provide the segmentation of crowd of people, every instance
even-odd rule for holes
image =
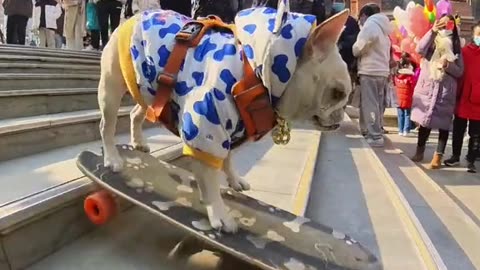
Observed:
[[[450,132],[453,131],[452,145],[453,151],[451,156],[443,162],[447,167],[459,165],[465,133],[468,125],[469,140],[467,158],[469,172],[477,172],[474,164],[480,153],[480,69],[474,67],[480,66],[480,23],[475,25],[472,30],[472,38],[469,44],[462,46],[455,18],[450,14],[444,14],[425,35],[419,42],[417,50],[424,60],[417,64],[408,53],[404,52],[398,61],[394,60],[390,35],[392,31],[389,19],[376,4],[367,4],[359,11],[358,20],[350,16],[338,43],[340,53],[347,64],[355,91],[350,100],[352,104],[356,103],[360,113],[360,128],[368,143],[374,147],[383,147],[384,143],[383,115],[387,106],[395,106],[398,112],[398,131],[400,136],[409,136],[414,128],[418,129],[417,148],[411,160],[421,162],[424,158],[425,149],[432,130],[438,131],[438,144],[429,168],[436,169],[441,166]],[[40,46],[80,50],[85,48],[84,39],[88,37],[88,47],[99,51],[108,41],[110,33],[113,32],[123,18],[129,18],[139,11],[156,8],[170,9],[194,18],[215,14],[227,22],[232,22],[238,10],[254,6],[264,6],[276,8],[278,0],[232,0],[228,1],[206,0],[32,0],[3,0],[4,13],[8,16],[6,31],[6,42],[12,44],[25,44],[25,38],[27,22],[32,17],[32,28],[37,31]],[[290,0],[291,11],[316,15],[318,23],[346,8],[344,2],[334,1],[331,11],[326,10],[323,1]],[[451,61],[444,59],[439,63],[430,61],[437,49],[438,40],[442,38],[451,41],[455,60]],[[396,105],[392,105],[392,95],[395,95]],[[442,76],[437,78],[430,73],[438,73]]]
[[[242,9],[254,6],[267,6],[276,7],[278,0],[234,0],[226,1],[202,0],[93,0],[0,0],[6,16],[6,39],[4,43],[13,44],[25,44],[56,48],[64,48],[76,50],[88,49],[99,50],[108,42],[109,36],[117,27],[123,19],[127,19],[142,10],[160,8],[172,10],[195,18],[215,14],[221,17],[225,22],[233,22],[236,13]],[[319,21],[324,21],[325,15],[322,1],[313,1],[293,0],[292,5],[297,12],[316,14]],[[27,40],[28,28],[31,28],[32,36],[38,38],[37,42]]]
[[[469,142],[466,159],[468,172],[476,173],[475,162],[480,156],[480,68],[480,22],[472,28],[471,42],[462,48],[462,44],[455,18],[450,14],[443,14],[418,43],[417,50],[423,60],[417,65],[408,53],[404,52],[396,63],[393,59],[388,18],[380,12],[380,8],[374,4],[368,4],[359,11],[359,23],[361,27],[352,50],[357,63],[357,70],[352,70],[354,78],[358,77],[357,84],[360,114],[360,127],[369,144],[374,147],[384,147],[383,115],[391,81],[394,85],[398,115],[398,131],[400,136],[408,136],[416,124],[418,130],[416,151],[412,157],[415,162],[423,162],[427,142],[433,129],[438,132],[438,141],[436,150],[429,166],[433,170],[441,167],[447,144],[450,132],[453,132],[452,147],[452,155],[443,162],[445,166],[459,166],[465,133],[468,125]],[[441,39],[447,39],[452,45],[454,60],[442,58],[440,62],[431,60],[440,48]]]

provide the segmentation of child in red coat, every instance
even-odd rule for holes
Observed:
[[[408,136],[410,132],[411,128],[410,114],[412,105],[413,95],[414,89],[416,84],[416,80],[415,73],[416,65],[412,61],[408,53],[403,53],[401,58],[398,64],[398,69],[394,78],[394,83],[396,90],[398,101],[398,123],[399,135],[404,136]]]
[[[460,157],[463,144],[463,140],[468,124],[468,133],[470,137],[468,145],[467,162],[467,172],[476,173],[475,161],[480,155],[480,64],[480,21],[472,29],[472,42],[463,48],[462,51],[464,62],[464,73],[458,85],[457,98],[455,117],[453,125],[452,152],[452,157],[443,163],[447,166],[456,166],[460,164]]]

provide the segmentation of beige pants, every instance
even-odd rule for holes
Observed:
[[[85,17],[84,8],[81,7],[81,5],[70,6],[66,7],[65,11],[64,28],[64,35],[66,39],[66,45],[67,49],[76,50],[83,50],[83,36],[85,21]]]
[[[50,29],[45,28],[41,27],[43,28],[39,28],[39,32],[40,46],[41,47],[55,48],[55,31]]]

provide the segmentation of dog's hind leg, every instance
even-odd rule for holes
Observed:
[[[131,144],[134,148],[143,152],[149,153],[150,149],[144,138],[143,133],[142,125],[145,119],[146,110],[141,105],[137,104],[130,113],[131,123]]]
[[[227,177],[227,181],[230,187],[237,191],[245,191],[250,189],[250,185],[241,177],[240,177],[236,171],[233,166],[232,155],[231,151],[224,162],[224,172],[226,173]]]
[[[209,166],[202,162],[194,159],[191,166],[192,171],[200,183],[198,185],[201,190],[203,202],[206,206],[208,216],[211,226],[215,229],[221,229],[226,232],[234,233],[238,230],[238,226],[233,217],[229,215],[228,211],[220,194],[220,185],[226,177],[226,175],[222,170],[218,170]]]
[[[118,52],[118,41],[117,37],[114,33],[109,41],[102,54],[101,63],[101,75],[98,90],[98,101],[101,114],[100,128],[100,133],[102,138],[104,153],[104,162],[105,166],[109,167],[116,172],[120,171],[123,167],[123,161],[118,152],[115,146],[115,133],[119,108],[120,108],[122,98],[125,93],[127,88],[121,73]]]

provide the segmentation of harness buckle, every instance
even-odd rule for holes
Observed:
[[[157,82],[167,87],[168,88],[172,89],[176,86],[177,80],[177,76],[173,74],[167,73],[160,73],[157,78]]]
[[[189,42],[196,38],[201,32],[204,26],[202,23],[196,21],[192,21],[185,24],[181,30],[177,33],[176,38],[177,41]]]

